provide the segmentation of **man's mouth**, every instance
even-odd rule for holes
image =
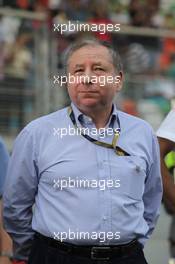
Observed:
[[[87,91],[79,91],[79,93],[86,93],[84,94],[91,93],[98,93],[98,91],[95,91],[89,90]]]

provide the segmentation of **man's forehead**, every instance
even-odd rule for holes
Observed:
[[[96,63],[101,63],[101,61],[106,61],[112,62],[111,54],[110,54],[108,49],[106,47],[99,45],[88,45],[83,47],[73,52],[70,56],[68,60],[68,63],[81,64],[79,63],[82,59],[82,61],[85,59],[89,60],[92,59],[96,61]],[[75,60],[76,58],[76,62]]]
[[[103,62],[99,61],[100,60],[95,60],[94,62],[93,60],[93,65],[100,65],[98,66],[103,65]],[[83,66],[83,63],[79,62],[75,62],[75,67],[79,67]],[[87,61],[90,62],[88,61],[92,61],[88,59]]]

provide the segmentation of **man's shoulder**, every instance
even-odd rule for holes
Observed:
[[[152,131],[153,130],[150,124],[146,121],[139,117],[131,115],[131,114],[126,113],[122,111],[118,111],[120,121],[124,124],[129,127],[130,126],[136,126],[136,128],[138,127],[142,127]]]
[[[58,127],[60,126],[64,126],[66,122],[67,112],[67,107],[61,109],[51,113],[37,118],[33,120],[24,127],[22,131],[34,133],[37,131],[44,132],[45,130],[45,132],[49,129],[54,127],[54,126]]]
[[[157,131],[157,136],[163,138],[167,139],[173,142],[175,142],[175,109],[172,109],[167,115],[161,124]]]

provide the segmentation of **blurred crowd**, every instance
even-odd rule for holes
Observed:
[[[139,0],[118,1],[114,0],[97,0],[93,1],[87,0],[71,0],[67,1],[59,0],[40,0],[36,1],[32,0],[1,0],[0,2],[2,7],[9,7],[17,9],[44,13],[47,18],[47,26],[49,29],[49,44],[54,40],[56,44],[56,65],[58,70],[61,71],[63,64],[63,52],[73,40],[81,38],[86,34],[95,34],[96,37],[111,42],[118,49],[122,59],[126,76],[125,95],[125,99],[122,103],[123,110],[136,115],[140,115],[144,114],[143,118],[146,118],[145,109],[152,109],[152,113],[156,111],[160,112],[160,116],[157,120],[158,124],[162,118],[169,110],[169,101],[173,96],[175,88],[173,79],[175,76],[175,38],[166,37],[162,38],[154,36],[144,36],[106,32],[105,34],[101,34],[92,32],[67,32],[61,35],[53,30],[53,25],[73,21],[89,22],[97,24],[120,23],[122,32],[122,25],[127,25],[157,29],[175,29],[175,3],[156,0],[143,1]],[[32,85],[32,71],[35,64],[34,33],[38,32],[44,25],[41,21],[37,20],[22,19],[16,16],[4,16],[0,15],[0,86],[1,90],[8,85],[8,89],[11,89],[9,84],[13,83],[13,90],[17,88],[18,96],[9,99],[8,95],[2,92],[1,101],[1,105],[9,103],[14,106],[11,111],[13,114],[12,123],[15,122],[14,113],[14,108],[18,112],[23,112],[24,104],[24,87]],[[141,109],[138,102],[136,110],[135,97],[139,100],[144,98],[144,102],[140,100]],[[23,118],[18,119],[18,127],[23,126]],[[53,56],[51,48],[50,50],[50,61]],[[149,102],[147,101],[144,109],[145,99],[149,98]],[[146,107],[148,102],[150,107]],[[134,89],[135,93],[130,91]]]
[[[122,25],[126,24],[139,27],[162,28],[175,29],[175,4],[169,4],[166,8],[162,9],[162,5],[160,0],[155,0],[143,1],[139,0],[117,1],[97,0],[93,1],[87,0],[71,0],[67,1],[59,0],[15,0],[11,1],[7,0],[1,0],[1,6],[6,7],[10,7],[19,9],[45,13],[51,33],[53,33],[53,24],[64,23],[68,21],[77,21],[94,23],[99,24],[116,23],[120,23],[122,31]],[[104,34],[95,33],[96,37],[112,42],[116,45],[124,57],[124,62],[127,71],[135,73],[141,72],[145,73],[145,70],[159,70],[170,77],[174,77],[175,73],[175,40],[170,38],[161,39],[154,36],[153,37],[132,35],[123,35],[107,32]],[[31,63],[31,33],[39,28],[41,23],[37,21],[31,21],[14,17],[0,16],[0,42],[1,48],[0,75],[2,79],[4,61],[7,66],[6,71],[12,73],[14,69],[19,74],[24,77],[28,68]],[[58,51],[58,55],[76,38],[82,37],[82,32],[76,33],[70,32],[60,36],[57,31],[56,37],[59,44]],[[22,68],[22,72],[19,73],[18,68]]]
[[[175,6],[174,1],[154,0],[149,0],[145,1],[139,0],[127,0],[123,1],[119,0],[101,0],[103,1],[97,0],[93,1],[87,0],[71,0],[67,1],[59,0],[36,0],[38,1],[30,0],[1,0],[0,2],[1,6],[16,8],[26,10],[34,11],[38,10],[47,12],[48,13],[52,13],[51,16],[61,15],[64,19],[84,21],[87,21],[93,17],[100,16],[104,18],[104,16],[110,20],[120,22],[123,24],[129,24],[137,26],[156,27],[165,27],[171,28],[175,27],[174,17],[175,15]]]

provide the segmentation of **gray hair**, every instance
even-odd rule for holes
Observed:
[[[79,49],[86,46],[103,46],[107,48],[111,56],[113,65],[115,69],[119,72],[123,71],[123,68],[120,56],[118,52],[113,48],[111,44],[105,41],[101,41],[97,39],[93,38],[87,38],[89,39],[84,39],[77,41],[73,44],[69,46],[65,53],[64,58],[64,70],[66,74],[67,72],[68,61],[72,54]]]

